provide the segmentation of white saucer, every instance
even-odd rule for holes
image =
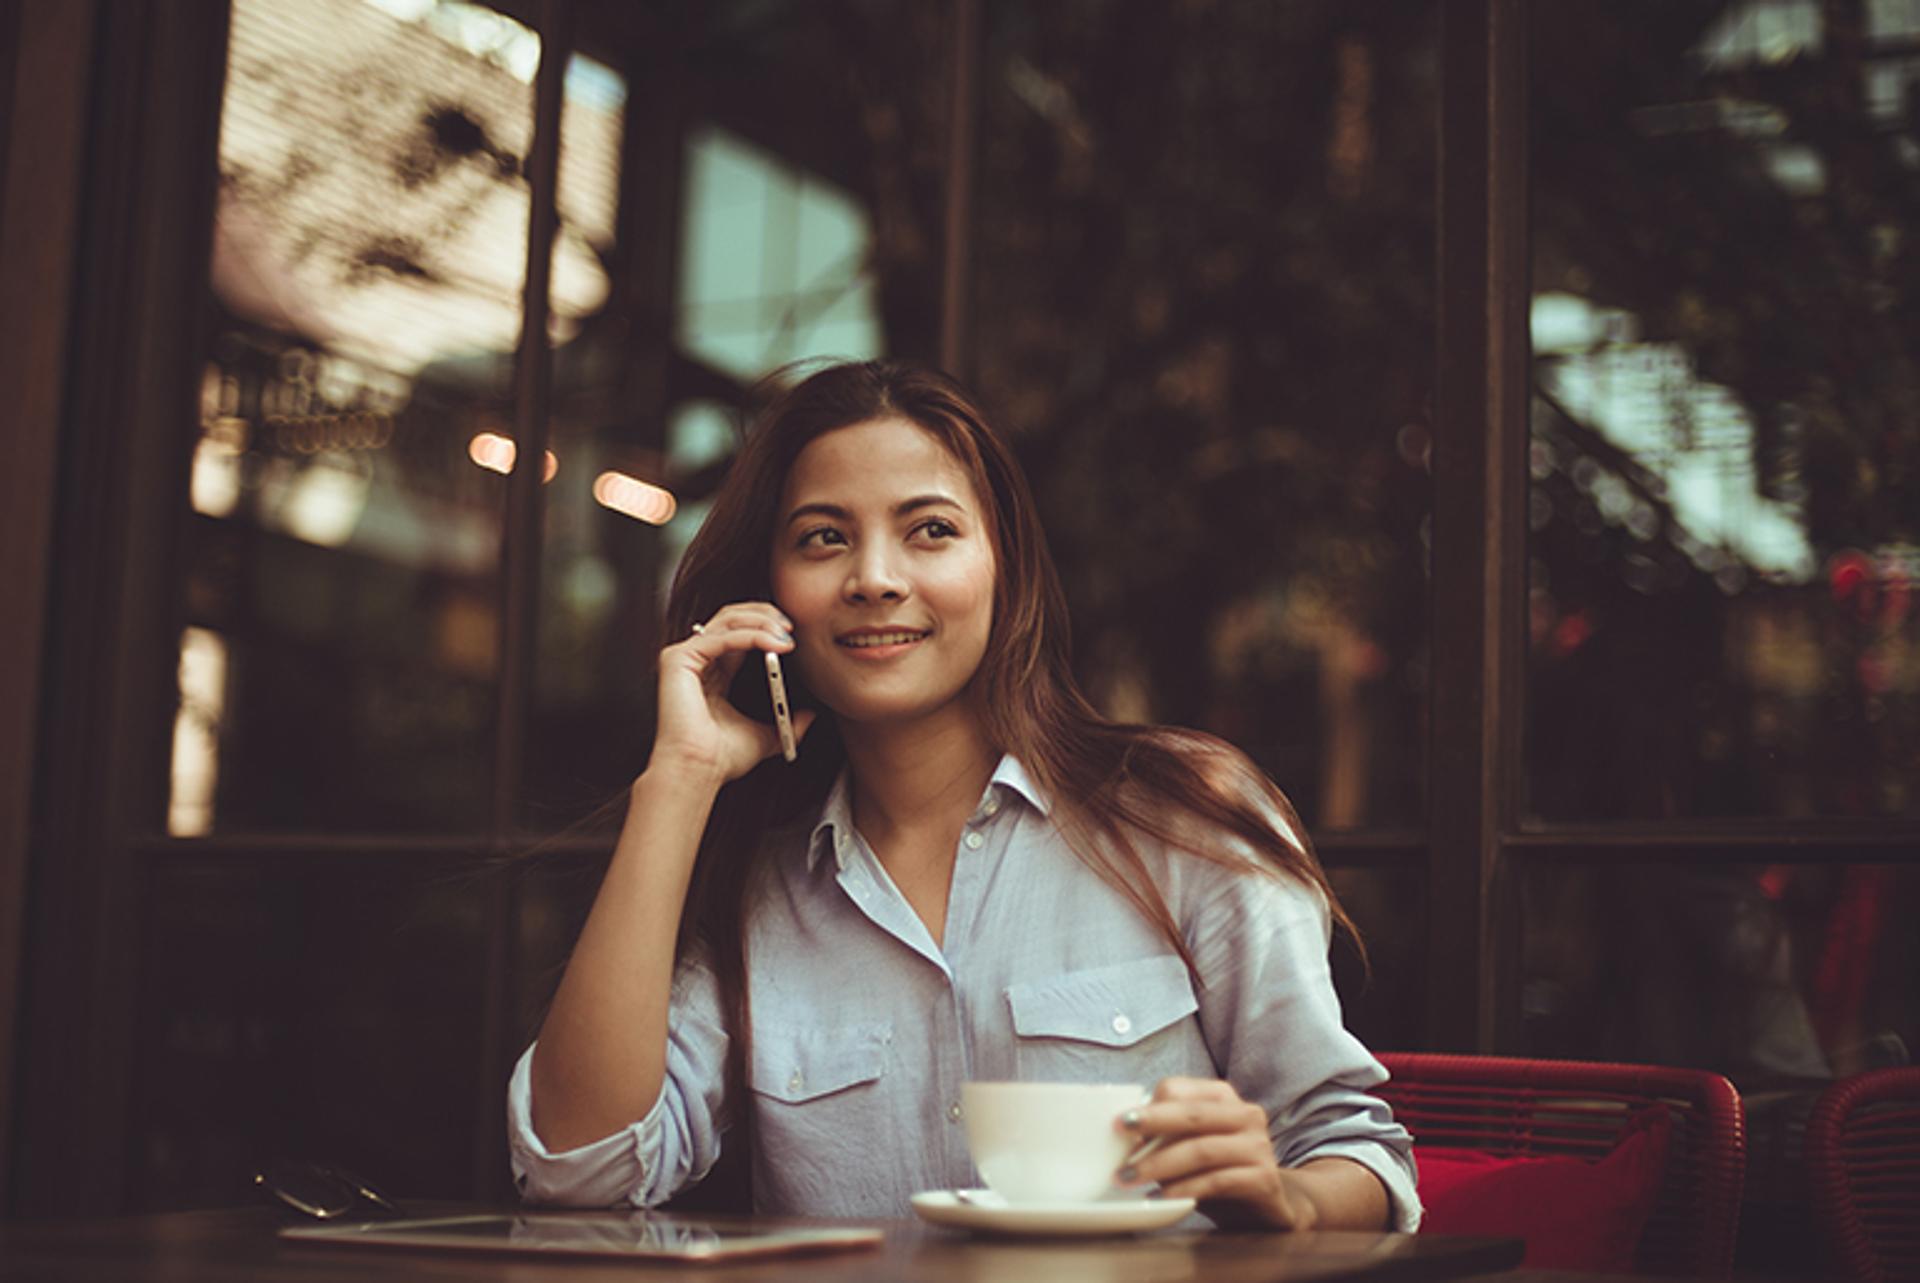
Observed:
[[[1194,1199],[1122,1199],[1080,1202],[1011,1204],[988,1190],[935,1190],[914,1194],[910,1201],[915,1213],[933,1224],[1013,1235],[1052,1236],[1085,1236],[1142,1232],[1167,1227],[1185,1218],[1196,1207]]]

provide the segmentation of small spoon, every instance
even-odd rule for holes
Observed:
[[[1122,1167],[1131,1167],[1163,1146],[1167,1139],[1167,1135],[1163,1134],[1145,1140],[1131,1151],[1123,1161]]]

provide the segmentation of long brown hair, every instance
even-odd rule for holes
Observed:
[[[1137,846],[1142,835],[1209,861],[1294,876],[1323,893],[1333,918],[1358,942],[1287,798],[1238,749],[1201,732],[1111,722],[1083,697],[1072,675],[1066,603],[1031,495],[1016,461],[968,394],[950,376],[898,360],[835,364],[815,372],[773,399],[743,442],[706,521],[681,562],[668,599],[666,636],[679,637],[730,601],[771,599],[770,560],[778,507],[789,469],[808,442],[836,429],[882,418],[908,419],[937,438],[968,473],[993,533],[996,570],[992,632],[969,692],[992,747],[1016,757],[1045,795],[1072,850],[1159,928],[1192,972],[1193,957]],[[679,941],[683,952],[698,945],[716,971],[734,1032],[734,1083],[743,1082],[747,1012],[744,920],[760,839],[769,827],[816,813],[846,759],[830,712],[823,709],[795,767],[769,762],[722,790],[697,858]],[[1299,845],[1276,829],[1276,816]]]

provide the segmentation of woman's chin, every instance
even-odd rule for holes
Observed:
[[[827,701],[843,730],[856,728],[873,730],[894,729],[910,726],[952,715],[956,708],[968,707],[955,696],[932,699],[920,697],[879,698],[869,694],[862,697]]]

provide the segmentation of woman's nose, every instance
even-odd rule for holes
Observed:
[[[883,549],[869,546],[856,557],[845,586],[846,597],[850,600],[863,603],[902,600],[910,594],[907,580]]]

